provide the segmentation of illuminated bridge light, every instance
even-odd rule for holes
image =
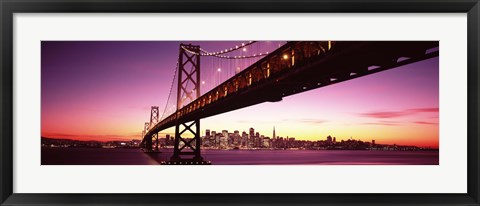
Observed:
[[[247,51],[247,49],[245,48],[243,48],[243,51]]]

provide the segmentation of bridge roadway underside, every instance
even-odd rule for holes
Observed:
[[[433,49],[439,46],[437,41],[422,42],[410,41],[383,41],[361,42],[345,41],[347,42],[338,42],[327,55],[310,59],[296,65],[254,85],[218,100],[200,109],[185,115],[175,121],[161,122],[148,133],[159,132],[173,126],[178,123],[191,121],[258,104],[265,102],[272,102],[281,101],[283,97],[326,86],[397,67],[431,58],[439,55],[438,49]],[[426,53],[428,50],[433,50],[433,52]]]

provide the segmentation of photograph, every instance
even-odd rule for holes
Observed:
[[[332,40],[298,41],[259,40],[205,41],[188,40],[182,41],[49,41],[41,41],[41,122],[41,165],[246,165],[257,166],[268,165],[317,166],[340,165],[441,165],[439,154],[439,41],[338,41]]]
[[[1,141],[0,206],[7,205],[232,205],[328,205],[343,206],[366,205],[459,205],[480,206],[479,179],[479,83],[480,77],[479,40],[480,0],[348,1],[311,0],[307,1],[276,0],[246,1],[94,0],[84,1],[48,0],[22,1],[0,0],[2,34],[0,39],[2,72],[0,107],[2,118]]]

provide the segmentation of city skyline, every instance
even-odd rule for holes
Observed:
[[[215,132],[218,136],[219,135],[223,136],[224,131],[226,131],[228,135],[231,135],[238,131],[241,136],[244,133],[246,133],[250,139],[250,131],[253,129],[255,135],[260,135],[257,137],[262,137],[270,139],[274,137],[278,139],[287,139],[292,138],[296,140],[303,141],[320,141],[324,140],[329,137],[333,138],[333,141],[341,142],[342,141],[354,140],[366,142],[370,142],[374,141],[378,144],[386,144],[379,141],[373,138],[369,139],[365,138],[357,138],[352,136],[347,138],[339,137],[333,134],[330,134],[326,136],[318,136],[317,138],[309,139],[305,139],[301,137],[291,136],[286,136],[278,135],[274,126],[272,130],[272,135],[270,136],[266,133],[262,133],[252,127],[247,130],[237,130],[239,129],[234,130],[220,129],[216,130],[207,128],[208,129],[203,130],[200,136],[205,139],[210,133],[210,135]],[[158,137],[164,138],[169,136],[172,137],[175,134],[168,134],[161,135]],[[426,146],[426,147],[434,149],[438,149],[438,147],[434,147]],[[402,146],[417,146],[415,145],[409,145],[405,144]],[[390,145],[399,145],[394,143]]]
[[[237,132],[242,135],[245,133],[249,136],[247,137],[251,139],[249,131],[252,129],[255,131],[255,135],[260,135],[256,137],[263,137],[271,140],[272,138],[281,139],[287,139],[292,138],[296,140],[303,141],[321,141],[329,138],[329,137],[333,138],[333,142],[338,142],[351,140],[367,142],[375,142],[375,139],[365,139],[357,138],[353,137],[345,138],[338,137],[334,135],[329,135],[325,137],[319,137],[315,139],[304,139],[300,137],[275,135],[275,126],[272,132],[272,136],[267,135],[259,132],[255,130],[255,128],[250,128],[247,130],[232,130],[234,131],[223,129],[218,129],[216,130],[212,129],[208,129],[202,130],[200,137],[202,138],[206,138],[214,133],[218,135],[223,136],[226,131],[229,136]],[[81,140],[84,141],[89,141],[108,142],[115,141],[120,142],[125,141],[123,142],[133,141],[140,142],[142,138],[134,139],[136,138],[130,140],[128,139],[104,140]],[[173,138],[174,133],[159,133],[159,139]],[[69,139],[67,138],[58,137],[54,139]],[[434,147],[427,146],[426,148],[439,149]],[[382,145],[382,142],[377,141],[376,144]],[[398,145],[401,146],[416,146],[414,145]],[[41,137],[44,138],[52,138],[50,137]],[[70,139],[73,140],[79,140],[77,139]],[[392,145],[397,145],[396,143]],[[160,145],[163,146],[165,145]]]
[[[178,42],[42,42],[42,135],[47,137],[87,139],[107,141],[115,139],[140,139],[142,124],[149,117],[150,106],[157,105],[163,107],[170,85],[173,71],[178,55]],[[438,57],[420,62],[299,94],[287,97],[279,102],[261,104],[221,114],[201,120],[202,128],[222,128],[230,131],[248,129],[252,126],[266,135],[272,132],[267,130],[275,125],[277,136],[288,136],[308,140],[331,135],[337,137],[337,141],[346,140],[351,137],[362,140],[372,139],[389,144],[427,146],[438,148]],[[238,42],[195,42],[210,50],[234,45]],[[174,133],[172,127],[161,133]],[[74,116],[78,122],[66,121]]]

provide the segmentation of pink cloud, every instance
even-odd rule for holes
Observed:
[[[439,123],[432,122],[418,121],[413,122],[417,124],[432,125],[436,125]]]
[[[379,121],[377,122],[370,122],[364,123],[362,124],[369,125],[373,125],[388,126],[397,126],[401,124],[401,122],[395,121]]]
[[[377,118],[394,118],[406,116],[413,115],[421,113],[438,113],[438,108],[416,108],[414,109],[407,109],[399,111],[380,111],[374,112],[360,113],[359,115],[364,117]]]
[[[300,119],[299,121],[303,123],[319,124],[323,124],[328,122],[327,120],[315,119]]]

